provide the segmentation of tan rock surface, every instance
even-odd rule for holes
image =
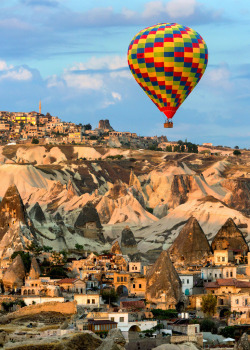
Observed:
[[[215,250],[227,249],[234,250],[240,250],[243,252],[247,253],[249,250],[248,246],[242,233],[237,227],[234,222],[232,218],[229,218],[226,222],[220,229],[214,238],[212,242],[212,249]]]
[[[161,302],[167,305],[176,305],[181,298],[181,282],[179,277],[170,259],[168,251],[163,251],[159,257],[147,274],[146,299],[152,302]]]
[[[199,264],[208,257],[211,253],[211,249],[207,239],[200,225],[195,217],[191,217],[187,222],[180,232],[178,236],[172,245],[169,249],[169,253],[173,262],[176,263],[180,263],[184,265],[193,264]]]

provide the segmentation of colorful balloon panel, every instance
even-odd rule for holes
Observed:
[[[194,30],[176,23],[161,23],[142,30],[134,37],[129,46],[127,58],[130,69],[135,79],[145,92],[161,111],[165,113],[168,118],[172,118],[176,111],[200,80],[206,68],[208,59],[208,52],[206,44],[202,37]]]

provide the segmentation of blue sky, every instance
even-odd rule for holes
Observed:
[[[114,129],[136,132],[140,135],[166,135],[170,140],[187,139],[195,143],[211,142],[222,145],[250,147],[250,3],[245,0],[209,0],[161,0],[151,1],[139,0],[133,1],[107,0],[0,0],[0,99],[1,103],[0,110],[19,111],[38,110],[38,101],[42,99],[42,111],[57,115],[64,120],[79,123],[90,123],[95,127],[100,119],[109,119]],[[164,117],[136,83],[128,68],[126,58],[128,45],[135,34],[143,28],[160,22],[176,22],[193,28],[202,36],[208,45],[209,55],[208,67],[201,81],[179,109],[174,118],[174,128],[169,130],[163,129]]]

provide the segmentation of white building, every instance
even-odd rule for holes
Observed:
[[[129,262],[129,272],[132,273],[139,273],[143,274],[144,272],[144,268],[145,264],[141,262]]]
[[[229,250],[215,250],[214,253],[214,264],[217,265],[225,265],[229,263],[234,261],[233,251]]]
[[[193,289],[195,286],[197,281],[200,277],[200,275],[198,274],[179,274],[180,279],[182,284],[182,290],[183,294],[188,296],[193,294]]]
[[[117,322],[117,328],[119,328],[122,332],[135,331],[143,331],[149,329],[156,326],[157,325],[157,321],[145,321],[147,320],[140,321],[136,320],[138,321],[133,320],[133,315],[127,312],[112,312],[108,313],[109,320],[116,322]]]
[[[231,312],[237,312],[249,315],[250,311],[250,295],[247,293],[243,293],[241,294],[237,294],[231,295]]]
[[[226,265],[228,266],[212,266],[202,267],[201,270],[201,277],[204,281],[209,282],[217,281],[215,280],[218,279],[236,278],[237,272],[237,267],[235,266],[231,266]]]
[[[26,305],[28,306],[34,304],[40,304],[50,302],[64,302],[64,297],[54,297],[32,296],[24,296],[23,299]]]
[[[98,294],[75,294],[74,297],[74,299],[77,303],[77,305],[85,306],[90,307],[100,307],[101,299],[100,295]]]

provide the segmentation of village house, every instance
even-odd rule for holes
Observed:
[[[77,303],[77,305],[94,308],[98,307],[99,308],[101,303],[103,303],[101,299],[101,296],[98,294],[97,293],[93,294],[87,293],[89,294],[74,294],[74,299]]]
[[[201,270],[201,278],[206,282],[212,282],[219,278],[225,279],[226,278],[236,278],[237,272],[237,267],[232,264],[228,265],[220,266],[219,265],[213,266],[214,265],[210,266],[202,267]]]
[[[230,278],[228,279],[218,279],[214,282],[206,282],[204,286],[206,293],[212,293],[216,295],[227,294],[237,294],[241,292],[250,292],[250,282],[248,281],[237,280],[237,279]]]

